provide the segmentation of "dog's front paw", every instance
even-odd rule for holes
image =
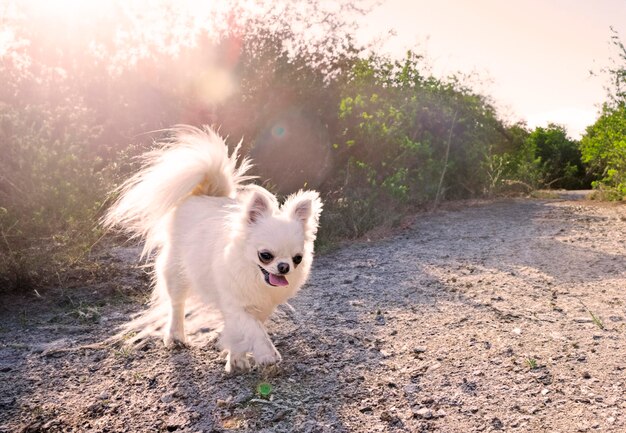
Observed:
[[[266,366],[276,364],[282,362],[282,357],[275,347],[270,343],[269,345],[253,352],[253,354],[256,364],[260,366]]]
[[[167,348],[172,349],[186,348],[188,347],[184,337],[185,336],[175,335],[171,333],[167,333],[164,337],[164,343]]]
[[[233,373],[237,371],[246,372],[250,370],[251,366],[246,354],[244,353],[236,354],[229,352],[226,357],[225,371],[228,373]]]

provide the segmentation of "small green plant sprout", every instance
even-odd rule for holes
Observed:
[[[590,314],[595,325],[598,326],[599,329],[604,330],[605,328],[605,326],[601,319],[597,316],[591,311],[589,311]]]
[[[123,342],[127,342],[137,335],[139,333],[136,331],[129,331],[131,332],[124,333],[121,338]]]
[[[272,391],[272,387],[269,383],[265,382],[260,382],[257,386],[256,390],[260,397],[264,398],[268,398],[270,395]]]
[[[119,349],[114,349],[113,352],[115,357],[118,358],[125,359],[129,359],[134,355],[134,351],[132,347],[127,345],[123,345],[118,348]]]
[[[605,326],[602,320],[593,312],[580,300],[579,301],[582,305],[587,311],[590,315],[594,324],[601,330],[605,330]]]
[[[531,357],[527,357],[529,358],[526,358],[525,362],[528,366],[530,370],[533,370],[537,368],[538,367],[537,360]]]

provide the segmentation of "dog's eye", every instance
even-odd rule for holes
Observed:
[[[297,255],[292,258],[294,264],[300,264],[302,260],[302,255]]]
[[[259,252],[258,256],[261,261],[262,262],[267,264],[273,260],[274,256],[269,252],[263,251],[265,252]]]

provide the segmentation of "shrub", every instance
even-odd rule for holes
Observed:
[[[78,104],[65,107],[53,107],[46,105],[19,107],[3,106],[0,110],[0,151],[3,155],[0,165],[0,200],[2,206],[0,213],[0,270],[3,286],[24,286],[42,278],[49,271],[44,263],[58,263],[78,260],[99,235],[95,217],[102,203],[106,189],[111,183],[109,177],[110,170],[96,153],[92,153],[90,144],[99,136],[100,128],[94,125],[89,110]]]
[[[590,170],[599,176],[600,180],[594,182],[594,188],[604,189],[603,197],[614,199],[621,199],[626,196],[626,104],[619,104],[613,108],[605,104],[601,115],[595,123],[589,127],[581,141],[582,160],[589,166]]]

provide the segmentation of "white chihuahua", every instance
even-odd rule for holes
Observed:
[[[223,324],[220,339],[221,346],[227,353],[225,371],[249,370],[248,354],[252,355],[257,365],[267,365],[279,362],[281,358],[262,324],[279,305],[295,294],[307,279],[313,259],[313,247],[322,206],[318,193],[313,191],[301,191],[288,197],[281,207],[270,192],[257,185],[243,185],[250,177],[244,175],[250,167],[250,161],[244,157],[237,168],[239,145],[229,157],[225,142],[212,130],[181,126],[172,130],[173,136],[158,149],[147,154],[143,168],[119,188],[120,195],[103,220],[105,227],[120,226],[132,235],[146,241],[142,255],[148,256],[155,251],[155,284],[153,302],[167,305],[168,317],[164,339],[166,346],[185,342],[185,302],[191,295],[221,312]]]

